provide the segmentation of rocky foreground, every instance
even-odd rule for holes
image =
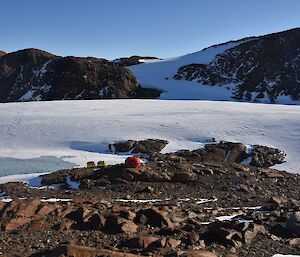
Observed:
[[[42,187],[33,188],[21,183],[9,183],[0,185],[1,198],[0,207],[0,251],[3,256],[66,256],[82,257],[99,256],[127,257],[142,256],[182,256],[189,257],[240,256],[272,256],[277,253],[288,254],[300,254],[300,176],[269,168],[284,161],[285,154],[277,149],[256,145],[249,147],[239,143],[224,142],[207,144],[205,148],[192,151],[183,150],[175,153],[160,154],[167,141],[159,140],[130,141],[110,145],[109,150],[114,153],[127,152],[134,154],[146,160],[145,164],[136,168],[130,168],[123,164],[92,169],[85,168],[60,171],[39,177]]]

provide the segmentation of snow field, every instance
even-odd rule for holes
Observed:
[[[31,165],[35,166],[35,159],[44,156],[53,156],[61,159],[71,165],[85,166],[87,161],[96,161],[103,160],[110,164],[116,164],[124,161],[127,155],[113,155],[107,152],[107,145],[111,142],[130,139],[161,138],[170,142],[163,151],[168,152],[183,149],[194,149],[202,147],[213,137],[217,140],[237,141],[247,144],[260,144],[279,148],[287,153],[287,162],[275,167],[292,172],[299,172],[300,162],[300,106],[271,105],[247,103],[201,101],[173,101],[151,100],[94,100],[90,101],[61,101],[0,104],[0,166],[5,158],[5,165],[9,167],[8,157],[11,158],[11,174],[22,173],[22,163],[16,168],[16,159],[30,159]],[[48,171],[55,171],[55,164],[53,168]],[[37,168],[34,172],[39,172]]]

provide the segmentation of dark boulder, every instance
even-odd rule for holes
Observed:
[[[149,225],[153,227],[166,227],[170,228],[172,227],[172,223],[168,217],[166,212],[158,210],[155,208],[151,208],[147,209],[141,210],[137,212],[135,220],[137,223],[141,223],[145,225]]]
[[[253,148],[252,156],[252,160],[250,164],[251,165],[258,167],[270,167],[276,164],[280,164],[284,162],[285,162],[285,158],[286,154],[278,149],[265,146],[258,145],[254,145]]]
[[[145,56],[141,56],[133,55],[135,56],[128,57],[124,57],[114,60],[113,62],[118,64],[122,66],[129,66],[136,65],[140,64],[144,62],[143,60],[160,60],[160,59],[156,57]]]
[[[159,153],[168,143],[168,141],[159,139],[147,139],[145,140],[136,141],[134,140],[128,140],[123,142],[119,142],[111,144],[108,147],[110,151],[115,153],[124,152],[129,152],[133,153],[138,154],[138,153],[152,155],[150,154]]]

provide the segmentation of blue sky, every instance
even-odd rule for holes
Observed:
[[[8,52],[31,47],[42,49],[60,55],[91,56],[103,57],[109,59],[137,54],[164,57],[171,57],[197,51],[210,45],[244,37],[271,33],[296,27],[300,27],[300,0],[47,0],[2,0],[1,5],[1,32],[0,49]]]

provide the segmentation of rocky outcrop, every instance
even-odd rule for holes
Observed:
[[[291,215],[288,220],[286,226],[289,231],[295,235],[300,237],[300,211],[298,212],[297,212]]]
[[[209,233],[210,233],[214,236],[216,240],[220,240],[223,244],[228,244],[234,247],[240,247],[243,243],[248,244],[250,244],[255,237],[260,233],[266,234],[268,232],[267,231],[263,226],[248,222],[241,223],[237,222],[223,222],[217,221],[212,223],[211,223],[208,228]]]
[[[295,100],[300,100],[300,60],[299,56],[300,50],[299,46],[300,40],[300,28],[290,30],[259,37],[244,39],[237,41],[237,45],[218,55],[208,64],[198,63],[193,63],[179,68],[174,78],[178,80],[183,80],[196,81],[201,84],[213,86],[220,86],[232,91],[232,98],[245,101],[264,102],[276,102],[279,97],[286,97]],[[217,48],[220,46],[212,46]]]
[[[139,255],[122,252],[106,249],[99,249],[92,247],[83,246],[77,245],[62,245],[51,251],[47,256],[48,257],[66,256],[67,257],[95,257],[99,256],[106,257],[138,257]]]
[[[231,257],[235,254],[240,257],[256,256],[258,252],[265,257],[280,252],[294,254],[299,252],[299,224],[300,198],[299,194],[300,176],[269,168],[270,160],[274,163],[279,163],[283,157],[279,150],[256,145],[251,148],[236,142],[214,142],[203,148],[191,151],[185,150],[164,154],[155,151],[148,155],[148,161],[136,168],[129,168],[123,164],[94,168],[79,168],[55,172],[41,177],[44,185],[56,184],[54,189],[45,187],[32,188],[20,183],[0,184],[0,247],[3,254],[26,257],[45,256],[141,256],[165,257],[178,256],[222,256]],[[255,148],[259,149],[258,166],[252,165],[249,159],[254,158]],[[79,188],[75,190],[67,187],[70,180],[78,183]],[[152,145],[153,141],[143,140],[148,142]]]
[[[140,64],[148,61],[159,60],[161,60],[160,59],[156,57],[144,56],[136,56],[135,54],[135,56],[119,58],[120,59],[116,59],[112,62],[118,63],[120,65],[124,66],[128,66]]]
[[[147,139],[142,141],[129,140],[109,145],[109,150],[116,154],[121,153],[130,153],[148,159],[146,164],[135,168],[131,168],[124,164],[109,166],[97,169],[82,169],[66,170],[43,175],[41,182],[44,186],[55,184],[59,184],[64,188],[68,188],[67,178],[79,184],[81,188],[89,188],[95,186],[102,186],[120,181],[168,182],[187,183],[201,181],[205,175],[220,175],[230,173],[231,171],[248,173],[253,171],[261,176],[269,178],[283,178],[283,173],[268,167],[284,162],[285,156],[284,152],[277,149],[258,145],[253,145],[250,151],[243,143],[223,142],[208,144],[203,148],[191,151],[184,150],[173,153],[163,154],[159,152],[167,145],[168,141],[157,139]],[[244,191],[250,190],[247,185],[242,184],[238,186],[239,190]]]
[[[0,246],[4,254],[7,248],[18,256],[117,256],[160,256],[224,256],[228,249],[232,252],[244,251],[253,247],[257,250],[255,240],[264,240],[268,251],[275,252],[269,245],[273,242],[290,245],[285,250],[291,253],[297,251],[298,243],[298,222],[299,206],[297,202],[292,203],[291,199],[278,205],[270,205],[266,202],[264,207],[256,208],[219,207],[213,202],[208,202],[205,208],[200,208],[197,200],[175,199],[170,202],[151,203],[146,201],[142,203],[127,202],[119,203],[114,201],[79,199],[73,199],[68,202],[48,200],[35,198],[14,200],[0,208],[0,240]],[[42,244],[45,239],[48,245]],[[72,238],[65,241],[66,236]],[[213,249],[216,253],[208,251]],[[29,240],[26,245],[24,241]],[[15,244],[15,248],[10,248]]]
[[[59,256],[74,257],[95,257],[99,256],[104,257],[135,257],[142,256],[138,255],[114,250],[104,249],[98,249],[93,247],[89,247],[77,245],[73,245],[63,245],[58,247],[49,253],[46,257],[55,257]],[[175,255],[177,256],[188,257],[218,257],[218,255],[212,252],[203,250],[190,250],[188,251],[182,251]],[[154,257],[162,257],[165,255],[157,254],[152,255],[147,255]],[[169,245],[171,241],[173,243],[178,240],[172,241],[174,240],[170,240],[165,243]],[[144,256],[146,255],[141,255]]]
[[[159,153],[168,143],[169,142],[165,140],[155,139],[147,139],[145,140],[136,141],[134,140],[128,140],[123,142],[119,142],[111,144],[108,147],[111,152],[116,153],[129,152],[133,153],[138,154],[138,153],[152,155],[150,154]]]
[[[7,54],[1,57],[0,62],[0,83],[1,87],[0,100],[2,102],[23,101],[83,99],[124,98],[149,98],[158,96],[159,92],[155,90],[141,88],[133,74],[128,70],[119,65],[110,62],[104,59],[95,58],[65,57],[61,57],[36,49],[27,49]]]
[[[277,149],[264,146],[257,145],[253,145],[253,150],[251,154],[252,155],[252,159],[250,164],[257,167],[270,167],[275,165],[276,164],[280,164],[284,162],[285,162],[285,153]]]
[[[0,58],[5,55],[7,54],[3,51],[0,51]]]

